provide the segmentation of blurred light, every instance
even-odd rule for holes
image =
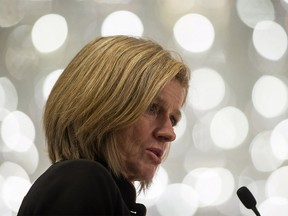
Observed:
[[[217,187],[221,188],[221,192],[216,201],[215,199],[214,205],[219,205],[223,204],[229,200],[233,195],[233,194],[235,187],[235,181],[233,176],[231,172],[227,169],[223,167],[216,167],[218,168],[214,168],[214,170],[220,178],[220,185],[217,185]]]
[[[174,131],[176,135],[176,139],[171,143],[169,151],[169,158],[176,157],[183,154],[185,150],[186,149],[184,148],[188,146],[188,142],[182,140],[186,138],[183,138],[187,128],[187,123],[186,116],[184,112],[182,112],[182,117],[180,121],[174,129]]]
[[[280,0],[280,2],[283,7],[287,12],[288,10],[288,0]]]
[[[142,203],[147,207],[150,207],[154,205],[165,190],[168,184],[168,175],[165,169],[161,166],[160,166],[157,171],[153,178],[153,182],[148,190],[144,192],[141,192],[137,198],[137,202]],[[137,184],[136,187],[137,189]]]
[[[278,168],[283,162],[284,161],[276,157],[273,153],[270,143],[271,132],[263,132],[254,137],[254,138],[251,143],[250,148],[250,152],[252,161],[256,169],[263,172],[269,172],[274,170]]]
[[[56,70],[48,74],[44,82],[43,87],[43,95],[45,99],[46,100],[47,100],[52,89],[58,79],[62,73],[63,71],[63,69],[58,69],[60,70]]]
[[[193,143],[195,147],[199,150],[203,152],[208,152],[215,149],[216,148],[211,137],[210,130],[210,128],[211,122],[215,113],[211,113],[213,112],[207,114],[202,117],[197,121],[195,123],[193,127],[192,132]]]
[[[39,62],[39,55],[37,54],[32,42],[31,35],[31,26],[22,25],[14,28],[12,32],[9,35],[7,42],[7,49],[5,55],[5,62],[8,70],[11,75],[15,78],[19,80],[26,78],[30,75],[33,70],[37,69]]]
[[[190,144],[189,145],[189,141],[184,138],[180,138],[182,139],[178,139],[177,141],[173,141],[170,146],[169,151],[168,157],[169,159],[173,158],[182,157],[185,152],[186,154],[186,149],[188,148]]]
[[[262,216],[270,216],[274,215],[281,216],[287,216],[288,208],[288,200],[287,198],[279,197],[271,197],[266,200],[259,205],[258,209]]]
[[[2,122],[5,117],[10,113],[10,111],[4,108],[1,108],[0,106],[0,122]]]
[[[6,96],[4,91],[4,87],[3,89],[1,82],[0,85],[0,107],[3,108],[4,106],[4,104],[6,100]],[[0,79],[2,79],[1,77]]]
[[[243,169],[239,175],[238,176],[238,186],[248,185],[250,184],[254,184],[256,180],[255,177],[255,167],[251,164],[250,160],[247,159],[250,159],[246,157],[246,154],[244,160],[237,161],[239,162],[239,164],[243,165]],[[244,163],[247,161],[249,161],[249,163]],[[247,156],[249,156],[248,154]]]
[[[127,3],[131,2],[131,0],[93,0],[98,3],[102,3],[103,5],[103,3],[108,4],[129,4]],[[84,0],[77,0],[80,1],[86,1]]]
[[[275,13],[274,9],[273,4],[270,0],[237,0],[237,6],[236,4],[238,16],[244,24],[245,24],[249,27],[254,28],[257,23],[264,20],[274,20],[275,18]]]
[[[27,8],[28,0],[0,0],[0,27],[9,27],[13,26],[17,24],[22,20],[25,15],[27,11]]]
[[[225,152],[218,148],[214,145],[214,149],[209,149],[209,151],[199,151],[192,146],[188,149],[185,152],[183,164],[186,172],[189,173],[190,171],[200,167],[225,167],[227,164],[227,157],[225,156]]]
[[[255,48],[260,55],[267,59],[276,61],[280,59],[285,53],[287,49],[287,35],[284,29],[278,23],[271,21],[260,21],[255,27],[253,33],[253,43]]]
[[[163,8],[170,13],[177,14],[179,14],[184,13],[188,11],[194,6],[195,2],[195,0],[181,0],[181,3],[179,3],[179,0],[157,0],[159,7]]]
[[[208,110],[214,108],[221,103],[225,95],[225,85],[224,81],[220,75],[215,70],[208,68],[201,68],[194,71],[193,72],[193,77],[190,81],[190,85],[188,97],[188,101],[192,106],[194,108],[200,110]]]
[[[0,177],[2,177],[5,181],[8,177],[12,176],[16,176],[24,179],[28,181],[30,181],[30,179],[26,171],[19,165],[15,163],[7,161],[5,161],[1,164],[0,169]]]
[[[0,215],[3,216],[14,216],[15,214],[11,209],[10,210],[6,204],[5,204],[3,196],[0,195]],[[0,175],[0,192],[2,195],[2,188],[5,181],[4,180]]]
[[[101,36],[119,35],[140,36],[142,36],[144,29],[142,22],[139,17],[135,14],[129,11],[116,11],[107,16],[104,21],[101,28]]]
[[[197,210],[198,208],[198,200],[197,195],[194,189],[186,184],[185,184],[176,183],[168,185],[168,186],[158,201],[156,205],[157,208],[161,215],[174,216],[174,215],[189,216],[193,216]]]
[[[282,121],[273,129],[270,142],[272,150],[272,151],[276,157],[280,160],[287,160],[288,158],[288,119],[286,119]]]
[[[5,160],[16,163],[20,165],[25,169],[28,174],[33,174],[36,170],[38,168],[39,162],[39,154],[37,149],[34,143],[30,146],[31,147],[24,152],[14,151],[4,151],[2,154]]]
[[[203,207],[210,206],[220,205],[227,201],[232,195],[234,190],[235,185],[233,175],[227,169],[218,167],[220,168],[198,168],[189,172],[183,179],[183,183],[188,185],[195,189],[198,195],[199,203],[199,207]]]
[[[181,119],[178,123],[174,128],[174,131],[176,135],[176,137],[175,141],[179,140],[183,135],[185,132],[187,125],[186,117],[184,112],[181,112]]]
[[[32,40],[35,47],[39,52],[44,53],[48,53],[52,52],[56,50],[62,46],[66,40],[68,33],[68,28],[67,23],[64,17],[61,16],[56,14],[49,14],[41,17],[36,21],[33,27],[32,32]]]
[[[207,51],[212,45],[214,41],[215,35],[214,28],[212,24],[206,17],[199,14],[189,14],[182,16],[176,23],[173,30],[174,34],[174,36],[179,45],[186,50],[191,52],[196,53]]]
[[[5,117],[11,112],[9,111],[8,110],[4,108],[0,108],[0,127],[1,129],[2,122]],[[0,152],[5,152],[9,151],[7,152],[11,151],[11,149],[7,147],[3,141],[1,135],[0,137]]]
[[[114,4],[127,4],[131,2],[131,0],[93,0],[93,2],[96,2],[100,4],[107,4],[108,6],[109,7]],[[87,1],[90,2],[90,0],[76,0],[79,2]]]
[[[4,77],[0,77],[0,108],[2,108],[6,109],[10,111],[13,111],[17,109],[18,101],[18,96],[17,91],[15,87],[11,81],[8,78]]]
[[[249,128],[248,120],[247,119],[243,112],[236,108],[229,106],[231,107],[226,107],[217,112],[211,122],[210,131],[212,139],[216,146],[225,149],[230,149],[235,148],[240,145],[244,141],[247,136]]]
[[[275,117],[280,115],[285,111],[286,111],[288,104],[288,96],[287,87],[283,81],[273,76],[263,75],[265,76],[260,77],[254,85],[252,93],[252,99],[253,105],[256,111],[260,113],[263,117],[270,118]]]
[[[205,7],[210,8],[218,9],[227,5],[228,3],[229,5],[229,0],[212,0],[214,1],[208,0],[196,0],[197,4],[199,4]]]
[[[16,176],[12,176],[10,177],[9,177],[5,180],[3,185],[2,192],[3,199],[6,205],[14,212],[18,212],[20,206],[22,202],[23,198],[31,187],[31,185],[30,181],[27,180]]]
[[[267,179],[266,186],[266,193],[267,197],[283,197],[288,199],[288,189],[287,185],[288,181],[288,166],[283,166],[285,167],[281,167],[270,174],[269,178]]]
[[[199,168],[197,169],[192,171],[184,178],[183,183],[185,183],[188,185],[192,186],[196,191],[198,195],[199,202],[199,206],[201,207],[210,206],[217,200],[220,195],[221,191],[221,188],[219,188],[221,181],[217,173],[212,170],[208,168]]]
[[[35,136],[35,128],[33,123],[31,119],[24,113],[20,111],[14,111],[10,113],[3,119],[3,121],[1,127],[1,132],[2,138],[6,145],[11,149],[17,151],[24,152],[28,150],[33,144],[33,143]]]
[[[9,209],[15,212],[17,212],[20,205],[24,196],[27,192],[30,186],[31,186],[30,179],[27,173],[22,167],[15,163],[7,161],[5,161],[1,164],[0,169],[0,200],[3,200],[4,205],[7,207],[6,212],[8,208]],[[0,213],[2,213],[2,211],[0,208]]]
[[[251,99],[251,101],[248,102],[247,110],[247,114],[245,115],[249,116],[250,120],[249,121],[251,124],[251,131],[253,130],[254,135],[260,132],[274,130],[273,129],[279,121],[281,121],[282,116],[281,116],[277,118],[266,118],[257,111],[254,106]]]

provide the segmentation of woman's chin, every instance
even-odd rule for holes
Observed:
[[[133,176],[132,178],[132,175],[129,179],[132,181],[140,181],[151,182],[155,174],[155,171],[151,172],[153,171],[149,172],[140,174],[142,175]]]
[[[151,182],[154,176],[157,169],[157,167],[153,169],[149,169],[149,172],[148,170],[144,173],[143,173],[142,177],[142,181]]]

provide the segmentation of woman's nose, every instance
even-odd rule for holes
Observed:
[[[171,119],[167,119],[167,120],[161,122],[157,128],[155,132],[155,135],[157,139],[165,142],[171,142],[175,140],[176,139],[176,135],[174,131],[174,129],[170,120]]]

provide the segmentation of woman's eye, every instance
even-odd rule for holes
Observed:
[[[157,114],[156,113],[158,112],[158,108],[157,104],[153,104],[149,105],[149,106],[147,110],[149,113]]]
[[[178,121],[173,117],[170,118],[171,124],[173,127],[177,125]]]

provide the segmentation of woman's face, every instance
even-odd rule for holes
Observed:
[[[120,147],[125,159],[125,164],[129,171],[129,180],[134,181],[151,181],[159,164],[161,163],[164,153],[167,149],[168,145],[171,141],[175,140],[176,136],[173,128],[181,118],[181,114],[180,110],[182,106],[184,98],[184,89],[177,80],[173,80],[161,90],[156,98],[146,111],[134,124],[126,129],[120,134],[119,141]]]

